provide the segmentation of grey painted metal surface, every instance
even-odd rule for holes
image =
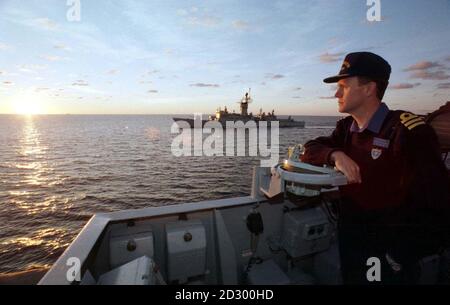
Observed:
[[[74,258],[79,259],[81,266],[81,271],[83,271],[87,259],[93,249],[107,226],[112,223],[163,216],[174,214],[198,212],[204,210],[210,210],[255,204],[256,200],[250,196],[193,203],[188,203],[159,207],[152,207],[134,210],[127,210],[109,213],[101,213],[94,215],[78,235],[70,246],[66,250],[41,280],[39,285],[69,285],[73,283],[67,279],[67,275],[72,265],[68,265],[69,259]]]

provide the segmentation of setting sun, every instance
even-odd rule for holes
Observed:
[[[43,110],[41,105],[39,96],[25,93],[23,93],[16,96],[11,99],[11,105],[13,109],[14,113],[24,115],[31,115],[40,114],[44,111]]]

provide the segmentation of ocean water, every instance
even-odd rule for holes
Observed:
[[[172,116],[156,115],[50,115],[26,116],[0,115],[0,273],[6,273],[51,266],[73,240],[94,213],[131,209],[248,195],[251,190],[252,168],[260,164],[260,156],[226,156],[222,157],[192,156],[175,157],[171,150],[172,141],[177,135],[171,133]],[[333,129],[338,117],[293,116],[297,120],[303,120],[307,123],[304,129],[294,128],[280,129],[279,146],[280,159],[285,156],[288,147],[315,137],[329,134]]]

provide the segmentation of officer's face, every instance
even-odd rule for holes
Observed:
[[[351,114],[356,112],[363,107],[365,101],[367,97],[364,90],[364,85],[360,85],[357,77],[351,77],[339,80],[337,84],[337,90],[334,97],[338,98],[338,111],[341,113],[347,113]]]

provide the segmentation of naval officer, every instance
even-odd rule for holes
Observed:
[[[377,257],[381,263],[381,283],[416,283],[420,275],[419,259],[438,252],[446,246],[449,233],[448,229],[450,210],[448,174],[440,153],[437,137],[433,130],[421,117],[406,111],[392,111],[382,101],[391,73],[391,67],[387,61],[378,55],[368,52],[349,53],[345,58],[338,75],[324,79],[324,83],[337,83],[337,90],[335,96],[338,100],[338,109],[340,113],[351,114],[338,122],[336,128],[330,136],[317,138],[306,143],[302,161],[318,165],[328,164],[334,166],[346,176],[349,184],[340,188],[341,198],[338,224],[341,265],[344,283],[369,284],[367,259]]]

